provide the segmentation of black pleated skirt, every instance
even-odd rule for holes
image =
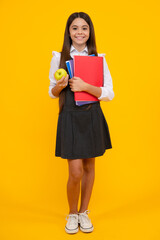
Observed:
[[[108,125],[105,118],[102,110],[99,101],[94,103],[81,106],[76,106],[74,100],[74,93],[71,91],[69,85],[66,90],[66,97],[65,104],[62,111],[59,115],[58,119],[56,143],[55,156],[60,157],[66,159],[78,159],[91,158],[103,155],[106,149],[111,149],[112,147]]]

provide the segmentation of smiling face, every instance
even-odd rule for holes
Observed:
[[[72,45],[77,49],[81,51],[84,47],[85,49],[86,43],[89,38],[90,31],[88,23],[83,19],[81,18],[77,18],[75,19],[74,19],[69,28],[70,38],[71,36],[72,41]]]

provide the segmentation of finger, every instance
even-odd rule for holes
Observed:
[[[68,84],[69,83],[65,81],[63,84],[63,85],[65,88]]]
[[[64,81],[60,83],[60,86],[64,86],[68,84],[66,81]]]
[[[68,82],[68,78],[65,78],[65,82],[69,83]]]
[[[68,81],[65,81],[65,84],[68,85]]]
[[[68,83],[68,76],[64,77],[64,75],[61,79],[60,81],[59,79],[59,82],[64,84]]]
[[[69,77],[69,75],[67,73],[66,79],[70,78]]]
[[[64,80],[65,78],[65,76],[64,76],[59,80]]]
[[[56,82],[61,83],[64,81],[65,77],[64,76],[59,80]]]
[[[68,81],[69,76],[68,73],[64,80],[67,81]]]
[[[63,82],[64,85],[68,85],[68,82],[66,81]]]

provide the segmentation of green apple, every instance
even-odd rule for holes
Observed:
[[[55,72],[54,76],[56,80],[60,80],[64,75],[66,78],[67,74],[68,73],[64,70],[66,69],[61,68],[59,69]]]

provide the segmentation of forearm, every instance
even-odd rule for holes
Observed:
[[[87,92],[93,95],[98,98],[101,96],[102,92],[101,88],[99,87],[94,86],[90,84],[86,83],[85,90]]]
[[[52,94],[57,97],[58,97],[63,88],[57,85],[55,85],[51,90]]]

